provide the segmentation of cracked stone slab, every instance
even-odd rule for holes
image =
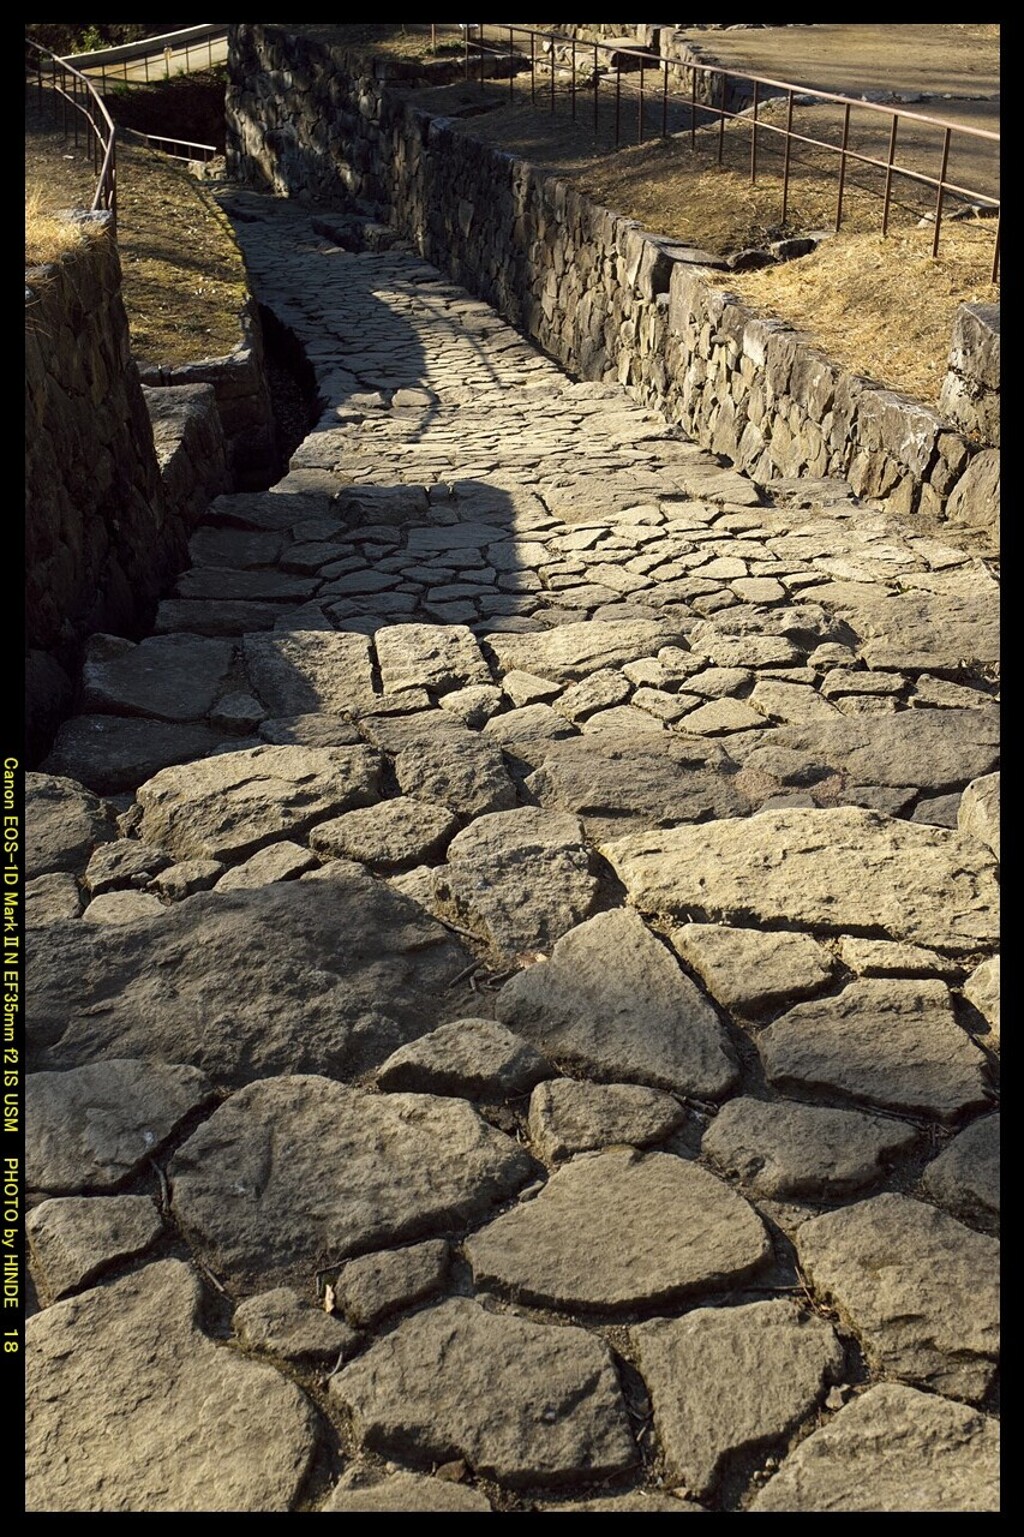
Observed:
[[[530,1139],[539,1156],[548,1162],[567,1158],[573,1154],[619,1144],[641,1147],[661,1141],[685,1121],[685,1111],[672,1096],[637,1084],[600,1084],[558,1077],[533,1089],[527,1119]]]
[[[483,637],[484,644],[495,657],[499,673],[528,672],[564,685],[573,683],[601,669],[617,667],[655,653],[662,647],[679,643],[685,632],[677,621],[667,618],[663,621],[639,620],[567,623],[550,630],[526,634],[491,633]]]
[[[624,831],[744,815],[752,805],[736,780],[735,767],[722,747],[711,738],[687,738],[675,734],[627,736],[601,732],[540,745],[535,772],[527,779],[527,788],[543,805],[578,814],[592,838],[611,838]]]
[[[327,1255],[337,1259],[434,1233],[481,1217],[495,1204],[505,1200],[529,1177],[533,1162],[514,1141],[485,1123],[465,1101],[418,1095],[376,1095],[320,1077],[299,1075],[254,1082],[223,1104],[175,1154],[168,1167],[175,1217],[204,1262],[231,1285],[250,1291],[268,1280],[286,1282],[293,1270],[309,1271]]]
[[[629,1334],[639,1353],[639,1367],[651,1394],[656,1425],[670,1477],[702,1499],[715,1488],[731,1456],[770,1444],[791,1432],[823,1398],[828,1383],[840,1378],[845,1354],[831,1326],[787,1300],[770,1300],[737,1307],[700,1308],[678,1319],[659,1319],[632,1329]]]
[[[369,638],[357,633],[295,630],[247,635],[243,642],[243,657],[250,685],[270,715],[281,717],[305,715],[344,715],[354,710],[371,709],[380,701],[373,687]]]
[[[395,759],[395,771],[399,786],[405,795],[436,803],[465,818],[479,817],[514,807],[517,801],[515,786],[508,774],[500,747],[464,727],[450,735],[438,734],[433,740],[426,738],[402,748]]]
[[[1000,773],[996,772],[971,781],[963,792],[958,810],[957,823],[959,830],[966,836],[977,839],[986,845],[998,860],[1000,856]]]
[[[1000,1115],[994,1114],[977,1121],[965,1128],[925,1170],[922,1180],[922,1189],[928,1198],[937,1202],[957,1216],[972,1220],[988,1217],[998,1218],[1000,1210]]]
[[[381,757],[369,747],[313,748],[261,746],[230,752],[185,767],[165,769],[139,787],[137,798],[144,811],[139,829],[144,839],[166,849],[180,859],[193,857],[231,861],[249,856],[274,839],[299,836],[327,817],[376,801],[380,787]]]
[[[509,1486],[554,1486],[607,1478],[636,1464],[637,1454],[609,1351],[603,1343],[582,1329],[534,1323],[513,1314],[491,1313],[471,1299],[459,1297],[410,1318],[331,1380],[331,1398],[348,1410],[359,1441],[371,1451],[434,1464],[460,1456],[476,1474]]]
[[[436,872],[434,887],[435,899],[461,923],[483,936],[498,957],[508,962],[516,955],[549,948],[558,938],[590,914],[599,886],[589,867],[589,855],[583,841],[583,830],[575,816],[524,806],[479,817],[450,843],[447,864]]]
[[[145,886],[151,883],[154,877],[172,862],[164,852],[133,839],[118,839],[96,848],[85,870],[85,882],[94,897],[120,888]]]
[[[109,892],[92,900],[82,914],[83,921],[98,923],[131,923],[148,918],[161,916],[165,907],[155,895],[138,891],[122,890]]]
[[[818,1295],[833,1301],[862,1342],[870,1365],[887,1376],[970,1402],[983,1398],[997,1371],[999,1344],[999,1241],[968,1229],[942,1211],[901,1194],[884,1194],[800,1224],[793,1235],[801,1265]]]
[[[883,1178],[888,1160],[913,1148],[921,1135],[916,1127],[894,1119],[858,1112],[790,1102],[768,1102],[743,1096],[730,1101],[720,1109],[705,1134],[700,1148],[725,1174],[738,1179],[754,1194],[774,1199],[830,1199],[858,1191]]]
[[[605,842],[600,848],[642,911],[713,920],[736,926],[775,926],[831,933],[867,931],[945,951],[973,950],[998,940],[998,891],[993,857],[985,848],[946,829],[915,825],[861,807],[845,807],[764,811],[747,819],[731,819],[627,836]]]
[[[352,1355],[359,1342],[359,1337],[343,1320],[304,1300],[293,1289],[283,1287],[259,1293],[240,1304],[235,1311],[232,1324],[236,1337],[248,1349],[273,1355],[296,1364],[334,1367],[342,1359]]]
[[[837,715],[833,721],[817,721],[804,725],[782,725],[754,740],[744,756],[744,766],[778,776],[787,765],[791,774],[798,764],[813,770],[819,779],[827,773],[843,773],[847,784],[892,787],[915,786],[935,794],[958,790],[969,782],[996,769],[999,759],[1000,726],[998,705],[988,704],[972,709],[915,709],[879,715]]]
[[[201,724],[163,722],[139,718],[104,715],[78,715],[64,722],[42,767],[50,774],[68,777],[103,795],[132,790],[166,767],[202,758],[218,746],[222,735]]]
[[[771,1241],[757,1212],[722,1181],[694,1163],[669,1154],[618,1148],[574,1159],[555,1172],[537,1196],[501,1216],[468,1239],[464,1247],[478,1285],[495,1285],[522,1301],[543,1306],[608,1311],[654,1306],[710,1293],[754,1275],[771,1253]]]
[[[88,641],[82,668],[82,705],[84,710],[132,716],[141,715],[172,722],[196,721],[207,715],[223,688],[235,647],[228,641],[187,634],[149,636],[138,645],[116,636],[94,635]]]
[[[117,831],[110,808],[94,794],[72,779],[31,771],[25,774],[25,854],[27,875],[37,878],[55,872],[77,872],[84,869],[93,851],[99,846],[116,838]]]
[[[467,1018],[451,1021],[399,1049],[379,1069],[376,1082],[385,1092],[406,1091],[501,1101],[526,1092],[554,1071],[544,1057],[531,1045],[489,1018]]]
[[[111,1190],[141,1168],[161,1147],[186,1118],[210,1099],[212,1090],[204,1074],[189,1066],[117,1058],[67,1071],[30,1073],[26,1078],[26,1166],[30,1188],[56,1193]]]
[[[997,662],[1000,654],[1000,615],[997,584],[991,583],[991,589],[970,593],[903,592],[865,603],[838,605],[838,610],[858,638],[860,653],[871,668],[955,670],[966,664],[987,664]]]
[[[28,928],[45,926],[52,923],[80,917],[82,910],[82,897],[74,876],[67,872],[55,871],[26,881],[25,890],[25,923]]]
[[[366,875],[359,867],[346,866],[327,880],[277,883],[248,891],[202,893],[165,910],[158,920],[113,926],[71,923],[49,930],[60,937],[34,956],[31,1046],[43,1065],[73,1066],[110,1057],[137,1057],[152,1062],[183,1060],[201,1066],[219,1083],[235,1084],[272,1073],[321,1072],[337,1076],[366,1072],[415,1035],[433,1028],[443,1009],[447,985],[471,960],[465,948],[416,903]]]
[[[407,1472],[396,1472],[370,1482],[357,1474],[347,1473],[334,1488],[320,1509],[324,1512],[366,1513],[375,1512],[490,1512],[492,1507],[486,1497],[478,1491],[451,1481]]]
[[[449,841],[458,830],[458,820],[448,808],[411,797],[403,796],[379,802],[376,806],[354,810],[316,826],[310,834],[310,846],[322,854],[355,860],[387,873],[442,857]]]
[[[105,1197],[73,1196],[48,1199],[25,1215],[35,1269],[51,1299],[58,1300],[97,1278],[105,1269],[143,1253],[161,1233],[164,1225],[153,1201],[147,1196],[122,1195]]]
[[[200,1290],[196,1275],[180,1261],[166,1260],[51,1307],[30,1319],[26,1331],[28,1370],[26,1507],[31,1511],[101,1512],[289,1511],[310,1465],[318,1437],[314,1408],[297,1387],[269,1366],[253,1362],[205,1337],[199,1326]]]
[[[748,1507],[753,1512],[936,1512],[997,1511],[999,1507],[999,1422],[964,1405],[896,1383],[882,1383],[859,1395],[797,1447]]]
[[[692,923],[671,931],[670,942],[682,961],[695,971],[713,997],[726,1009],[752,1018],[782,1003],[817,993],[829,985],[835,968],[831,955],[810,936]]]
[[[362,739],[354,722],[346,716],[315,713],[286,716],[261,720],[258,735],[270,745],[290,745],[310,747],[328,747],[358,745]]]
[[[798,1004],[757,1036],[757,1043],[769,1081],[784,1091],[836,1093],[887,1108],[951,1120],[965,1110],[985,1107],[989,1101],[985,1055],[956,1021],[948,988],[939,980],[917,980],[857,978],[837,996]]]
[[[531,966],[508,982],[496,998],[496,1015],[508,1028],[529,1039],[556,1064],[606,1079],[629,1081],[703,1098],[720,1098],[732,1085],[738,1075],[722,1028],[711,1006],[634,912],[621,909],[597,915],[558,940],[548,961]]]
[[[317,866],[317,860],[307,849],[289,840],[281,840],[260,850],[242,863],[226,872],[217,882],[215,889],[221,892],[259,887],[273,882],[296,878],[308,870]]]
[[[470,629],[463,625],[410,624],[389,626],[376,631],[374,639],[384,692],[390,694],[412,687],[424,687],[435,693],[446,693],[471,685],[491,685],[493,680],[476,638]]]
[[[1001,965],[999,956],[994,956],[983,962],[973,971],[964,986],[964,996],[982,1016],[989,1027],[993,1044],[998,1047],[1000,1038],[1000,977]]]
[[[448,1276],[450,1256],[448,1243],[441,1238],[395,1250],[387,1250],[361,1256],[348,1262],[337,1277],[335,1284],[336,1302],[353,1325],[372,1328],[382,1319],[439,1292],[444,1286]]]

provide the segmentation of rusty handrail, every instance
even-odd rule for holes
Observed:
[[[138,130],[121,128],[122,139],[138,140],[143,142],[147,148],[154,148],[165,154],[170,158],[206,163],[218,154],[217,146],[193,141],[187,141],[165,135],[148,134]],[[173,150],[160,148],[166,145],[172,145],[182,149],[198,150],[203,152],[201,156],[182,154],[176,154]]]
[[[35,68],[40,105],[43,99],[43,57],[49,59],[54,97],[54,116],[57,111],[57,98],[62,99],[65,136],[68,128],[67,105],[71,104],[76,114],[72,121],[76,145],[80,118],[87,124],[92,136],[94,170],[102,155],[96,189],[90,211],[110,211],[115,238],[117,217],[116,196],[116,126],[101,97],[88,79],[59,56],[26,36],[26,45],[35,51]],[[79,84],[83,100],[79,102]],[[97,121],[94,110],[102,122]]]
[[[952,134],[999,144],[1000,133],[811,87],[688,60],[673,60],[641,47],[625,47],[522,25],[494,22],[495,33],[507,40],[488,47],[484,23],[464,26],[466,75],[471,47],[481,55],[480,81],[483,85],[483,53],[488,52],[510,59],[510,98],[516,69],[511,60],[516,56],[529,71],[531,101],[536,101],[537,39],[548,42],[551,56],[550,111],[554,112],[555,49],[560,45],[572,52],[572,102],[575,109],[575,60],[577,48],[594,59],[594,132],[598,122],[599,54],[614,55],[614,115],[616,148],[620,142],[620,112],[622,59],[634,59],[640,68],[640,84],[637,143],[644,142],[643,107],[644,70],[656,69],[662,73],[660,139],[673,137],[667,130],[670,71],[687,72],[689,89],[672,93],[675,102],[689,111],[691,148],[695,151],[697,114],[706,114],[706,120],[718,120],[718,159],[722,159],[726,119],[751,121],[750,180],[756,182],[758,135],[772,133],[785,140],[782,198],[783,222],[788,208],[792,144],[803,144],[838,156],[838,191],[835,228],[841,228],[847,165],[852,161],[884,171],[885,183],[881,228],[884,237],[888,232],[894,175],[930,188],[935,191],[933,257],[938,251],[946,195],[951,194],[1000,211],[1000,199],[946,179]],[[943,130],[941,165],[938,177],[897,164],[895,153],[898,126],[907,121]],[[798,97],[803,105],[830,104],[843,108],[843,136],[840,145],[795,131],[792,126],[793,106]],[[891,122],[888,157],[883,160],[851,148],[848,140],[852,110],[880,113]],[[741,82],[752,87],[753,120],[745,110],[731,111],[726,105],[729,82]],[[787,100],[786,127],[769,122],[760,113],[771,98]],[[998,281],[999,263],[998,222],[992,262],[992,282]],[[697,97],[698,74],[708,83],[707,101]],[[517,49],[516,37],[529,38],[529,52]]]

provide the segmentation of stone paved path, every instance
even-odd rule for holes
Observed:
[[[832,484],[779,485],[770,500],[613,387],[572,382],[489,311],[401,245],[342,250],[309,208],[236,194],[231,201],[259,296],[298,334],[317,370],[324,412],[275,488],[219,498],[192,540],[192,560],[143,643],[96,637],[83,670],[80,706],[31,785],[34,948],[30,1138],[33,1268],[42,1308],[30,1322],[29,1505],[38,1510],[410,1510],[989,1509],[995,1506],[998,1210],[997,589],[985,565],[953,545],[894,524]]]

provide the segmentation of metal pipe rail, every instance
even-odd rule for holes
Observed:
[[[131,129],[121,129],[121,138],[141,142],[148,148],[153,148],[174,158],[190,162],[195,161],[206,163],[218,154],[217,146],[191,141],[186,141],[164,135],[154,135]],[[201,155],[176,153],[177,149],[202,151]],[[164,146],[175,146],[175,149],[169,149]]]
[[[101,97],[88,79],[64,60],[30,38],[26,38],[26,45],[32,52],[40,106],[44,98],[44,59],[49,61],[46,72],[53,95],[54,120],[58,118],[58,100],[61,104],[65,139],[68,134],[68,107],[73,108],[71,121],[76,149],[79,141],[80,121],[86,123],[92,148],[94,171],[98,172],[97,186],[90,211],[110,211],[115,237],[117,216],[116,197],[116,127]]]
[[[691,148],[696,153],[698,120],[703,127],[718,120],[717,159],[722,162],[726,120],[751,123],[750,182],[757,181],[759,134],[772,134],[784,140],[782,183],[782,221],[788,212],[793,144],[800,144],[838,156],[835,230],[842,228],[847,167],[852,161],[885,173],[881,227],[883,237],[888,233],[895,176],[935,191],[932,255],[938,254],[946,196],[953,195],[993,209],[997,215],[991,275],[998,282],[1000,251],[1000,199],[947,179],[949,156],[954,134],[999,145],[1000,133],[953,123],[947,120],[765,77],[692,62],[674,61],[641,48],[627,48],[516,24],[464,24],[464,75],[471,77],[471,52],[480,57],[480,86],[484,86],[484,54],[509,58],[509,99],[514,102],[516,69],[511,61],[517,54],[530,75],[530,103],[537,105],[538,39],[547,44],[550,55],[549,112],[555,113],[556,51],[560,49],[568,70],[571,119],[577,121],[579,95],[592,91],[594,135],[598,130],[601,75],[614,76],[614,140],[617,148],[622,139],[622,60],[634,60],[636,77],[637,145],[645,141],[645,101],[660,109],[660,127],[655,137],[668,138],[669,105],[689,112]],[[938,177],[898,163],[895,156],[900,123],[919,123],[943,131]],[[793,129],[794,106],[821,103],[842,108],[842,136],[839,145]],[[885,160],[850,147],[850,117],[854,110],[879,114],[889,122],[889,146]],[[766,98],[786,100],[786,127],[781,127],[758,116]],[[752,109],[731,110],[726,106],[731,82],[742,82],[753,102]],[[669,91],[670,71],[685,71],[689,79],[689,91]],[[591,77],[583,87],[576,84],[580,60],[591,66]],[[656,80],[655,87],[645,86],[653,70]],[[705,88],[698,97],[698,75]],[[613,56],[604,67],[600,61],[609,55]],[[485,28],[495,34],[489,42]]]

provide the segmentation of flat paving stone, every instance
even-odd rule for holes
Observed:
[[[207,715],[224,686],[234,649],[230,641],[195,635],[178,634],[148,637],[137,645],[117,636],[93,635],[87,643],[82,669],[82,705],[84,710],[123,715],[141,715],[172,722],[196,721]]]
[[[209,1100],[213,1091],[206,1077],[192,1066],[118,1058],[61,1072],[28,1073],[25,1080],[27,1132],[26,1167],[30,1188],[59,1194],[113,1190],[155,1156],[185,1119]]]
[[[315,857],[304,847],[289,840],[283,840],[263,848],[239,865],[226,872],[217,882],[215,889],[221,892],[259,887],[278,881],[296,878],[317,864]]]
[[[359,1074],[376,1066],[402,1044],[439,1023],[449,982],[467,967],[469,952],[418,905],[347,863],[327,880],[277,883],[249,891],[203,893],[165,910],[160,920],[114,925],[71,923],[49,930],[60,937],[35,954],[33,980],[32,1063],[70,1067],[93,1062],[101,1081],[109,1058],[143,1058],[149,1063],[190,1060],[223,1085],[273,1073]]]
[[[377,805],[351,811],[316,826],[310,834],[311,847],[322,854],[356,860],[388,874],[442,856],[450,840],[460,826],[457,818],[448,808],[411,797],[403,796],[381,802]]]
[[[403,794],[438,804],[462,817],[470,819],[512,808],[518,803],[515,787],[507,771],[500,748],[477,733],[462,728],[459,733],[433,740],[424,739],[401,749],[395,759],[395,775]]]
[[[96,848],[85,870],[85,882],[94,897],[108,891],[126,888],[140,888],[150,884],[154,877],[172,862],[162,850],[145,844],[135,839],[118,839]]]
[[[470,826],[456,836],[449,847],[447,864],[438,870],[434,886],[436,900],[462,924],[480,935],[506,963],[518,954],[547,949],[591,912],[597,892],[597,880],[590,872],[590,861],[579,822],[572,816],[529,806],[478,817]]]
[[[703,1499],[714,1489],[731,1457],[782,1439],[815,1409],[828,1387],[843,1372],[844,1352],[830,1325],[787,1300],[778,1299],[741,1306],[696,1309],[680,1319],[658,1319],[630,1330],[642,1374],[651,1394],[656,1427],[666,1459],[669,1477]]]
[[[629,1084],[601,1084],[562,1078],[537,1085],[530,1098],[528,1128],[532,1146],[546,1162],[565,1159],[573,1154],[618,1144],[640,1147],[661,1141],[685,1121],[685,1111],[672,1096],[655,1089]]]
[[[406,1091],[500,1101],[526,1092],[554,1071],[544,1057],[531,1045],[489,1018],[466,1018],[451,1021],[395,1052],[379,1069],[376,1082],[385,1092]]]
[[[736,925],[784,926],[826,933],[869,930],[945,951],[971,950],[997,941],[998,894],[993,857],[981,846],[945,829],[921,827],[857,807],[766,811],[745,820],[731,819],[607,840],[600,846],[636,905],[645,911],[689,916]]]
[[[743,1096],[730,1101],[719,1110],[702,1139],[701,1152],[726,1174],[739,1180],[752,1194],[777,1199],[831,1199],[851,1194],[882,1179],[890,1159],[915,1147],[921,1135],[916,1127],[893,1119],[852,1111],[785,1101],[765,1101]]]
[[[448,1277],[450,1256],[448,1243],[441,1238],[406,1247],[359,1256],[346,1264],[335,1280],[336,1303],[352,1324],[362,1328],[373,1328],[380,1320],[442,1291]]]
[[[603,668],[615,667],[655,653],[660,647],[676,643],[682,636],[682,630],[673,620],[604,622],[599,625],[583,622],[566,623],[546,632],[526,635],[491,634],[484,637],[484,644],[494,656],[500,674],[525,670],[564,684],[570,684]]]
[[[922,1193],[959,1217],[974,1220],[1000,1216],[1000,1116],[995,1114],[976,1121],[959,1133],[944,1151],[926,1167],[922,1179]]]
[[[344,715],[356,709],[370,709],[379,698],[373,687],[369,638],[349,633],[324,633],[320,631],[293,630],[245,636],[242,655],[250,685],[271,716],[286,717],[311,714]]]
[[[364,1481],[347,1472],[334,1488],[320,1509],[324,1512],[368,1513],[379,1512],[490,1512],[492,1507],[486,1497],[478,1491],[450,1481],[406,1472],[396,1472],[374,1481]]]
[[[884,1194],[811,1220],[797,1227],[794,1238],[801,1266],[818,1296],[834,1302],[845,1322],[859,1336],[871,1367],[885,1375],[952,1397],[975,1401],[985,1396],[996,1374],[999,1344],[999,1245],[996,1239],[972,1231],[943,1212],[901,1194]]]
[[[176,1152],[168,1167],[175,1217],[204,1262],[230,1285],[249,1292],[270,1280],[286,1284],[294,1272],[308,1273],[326,1253],[335,1259],[448,1229],[483,1216],[492,1206],[507,1199],[529,1176],[532,1162],[514,1141],[486,1124],[465,1101],[418,1095],[376,1095],[323,1078],[300,1075],[255,1082],[232,1097]]]
[[[28,928],[45,926],[58,921],[78,918],[82,911],[82,896],[74,876],[67,872],[55,871],[26,881],[25,890],[25,923]]]
[[[757,1042],[768,1080],[784,1091],[836,1093],[883,1107],[950,1120],[966,1110],[985,1106],[989,1101],[986,1058],[956,1020],[948,988],[942,981],[859,977],[837,996],[799,1004],[758,1035]]]
[[[83,922],[120,924],[133,923],[154,917],[158,918],[164,913],[164,905],[156,895],[137,891],[112,891],[93,899],[86,907],[82,915]]]
[[[997,1511],[999,1507],[999,1422],[962,1404],[889,1381],[871,1387],[800,1444],[747,1508],[755,1512],[936,1512]]]
[[[473,1472],[512,1488],[600,1481],[635,1465],[637,1454],[609,1350],[583,1329],[535,1323],[515,1315],[490,1312],[471,1299],[460,1296],[407,1320],[331,1380],[331,1397],[350,1414],[358,1440],[369,1450],[437,1464],[461,1456]]]
[[[716,1098],[726,1093],[738,1076],[724,1032],[711,1006],[634,912],[619,910],[601,914],[571,931],[556,944],[549,959],[520,972],[500,992],[495,1004],[498,1018],[512,1030],[533,1042],[555,1064],[599,1078],[638,1083],[703,1098]]]
[[[293,1289],[282,1287],[250,1297],[236,1308],[232,1322],[236,1337],[247,1349],[272,1355],[294,1364],[308,1367],[312,1365],[334,1367],[358,1348],[359,1336],[343,1320],[304,1300]]]
[[[309,1468],[318,1440],[315,1411],[298,1387],[270,1367],[246,1359],[206,1337],[199,1325],[201,1294],[196,1273],[177,1260],[166,1260],[52,1307],[30,1319],[27,1326],[26,1507],[31,1511],[99,1512],[289,1511]]]
[[[829,952],[807,935],[691,923],[670,932],[670,942],[682,961],[695,971],[715,1000],[725,1008],[747,1017],[753,1017],[782,1003],[822,991],[830,984],[835,964]]]
[[[270,745],[290,745],[312,747],[327,747],[357,745],[363,740],[354,722],[346,716],[316,713],[309,713],[261,720],[258,735]]]
[[[167,769],[140,786],[137,797],[143,811],[140,829],[144,838],[180,858],[197,857],[232,861],[248,856],[275,839],[305,834],[316,823],[358,806],[365,806],[379,798],[381,759],[374,750],[362,745],[357,747],[323,748],[263,746],[226,753],[187,767]]]
[[[202,758],[216,748],[222,736],[206,725],[173,723],[107,715],[82,715],[69,718],[61,727],[43,767],[48,773],[70,778],[101,794],[113,794],[134,789],[164,768]]]
[[[26,1227],[36,1274],[51,1299],[58,1300],[97,1278],[105,1269],[145,1252],[161,1233],[164,1224],[151,1197],[122,1195],[118,1196],[68,1196],[46,1200],[26,1214]]]
[[[723,1182],[696,1164],[669,1154],[621,1148],[580,1157],[560,1167],[536,1197],[510,1210],[467,1240],[465,1250],[478,1285],[495,1286],[523,1302],[569,1309],[612,1311],[661,1305],[714,1292],[754,1275],[772,1251],[768,1235],[757,1212]]]
[[[476,638],[466,626],[410,624],[387,627],[377,631],[374,639],[384,692],[393,693],[412,686],[425,687],[433,692],[444,693],[473,684],[492,684],[493,680]]]

